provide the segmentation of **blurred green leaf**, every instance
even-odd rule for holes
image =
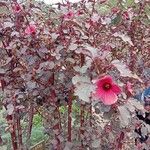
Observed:
[[[41,127],[33,127],[31,137],[31,144],[32,146],[36,144],[42,140],[43,140],[47,137],[44,135],[43,129],[45,128]]]
[[[126,9],[129,7],[131,7],[135,5],[134,0],[124,0],[126,1],[122,1],[122,6]]]
[[[114,7],[116,7],[118,3],[118,0],[109,0],[108,2],[109,6]]]
[[[37,127],[41,127],[43,125],[42,122],[42,118],[39,114],[35,114],[37,115],[34,115],[33,120],[33,125]]]
[[[111,11],[111,7],[110,7],[107,5],[100,5],[97,9],[97,10],[99,13],[100,14],[107,14]]]
[[[121,18],[122,19],[120,14],[118,14],[113,20],[112,18],[111,24],[113,25],[117,25],[121,22]]]
[[[150,19],[150,4],[146,4],[145,8],[145,12],[148,18],[149,21]]]

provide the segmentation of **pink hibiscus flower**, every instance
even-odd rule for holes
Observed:
[[[104,77],[96,81],[96,85],[97,87],[95,92],[94,95],[98,98],[106,105],[111,105],[117,102],[118,99],[117,94],[120,94],[121,92],[121,90],[119,86],[113,82],[112,77],[110,76],[104,76]]]
[[[14,12],[17,13],[21,12],[21,6],[18,4],[14,4],[13,7],[12,7]]]
[[[32,24],[30,24],[25,30],[25,34],[29,35],[37,33],[36,32],[36,26]]]

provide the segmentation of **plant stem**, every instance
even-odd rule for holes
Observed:
[[[20,121],[20,117],[19,110],[17,112],[18,117],[17,118],[17,124],[18,134],[19,148],[21,150],[23,150],[23,146],[22,137],[22,130]]]
[[[28,116],[29,114],[29,121],[27,133],[27,142],[29,147],[30,145],[30,140],[32,129],[33,122],[33,118],[34,114],[32,113],[34,113],[34,109],[32,105],[32,103],[30,106]]]
[[[15,130],[15,124],[13,123],[15,123],[12,115],[7,115],[7,117],[6,118],[8,122],[12,121],[13,122],[12,126],[13,130],[10,134],[11,134],[11,138],[13,150],[17,150],[18,149],[17,138]]]
[[[72,120],[71,114],[72,112],[72,98],[70,95],[68,103],[68,141],[71,142],[72,136],[71,134],[72,130],[72,124],[71,126]]]
[[[90,127],[92,127],[92,104],[90,102]]]
[[[81,105],[80,118],[80,139],[82,134],[83,136],[84,132],[83,128],[84,124],[84,105],[82,103]],[[81,139],[81,148],[83,148],[83,144]]]
[[[58,130],[58,132],[59,133],[55,134],[55,139],[57,142],[57,149],[55,150],[60,150],[61,149],[61,145],[59,144],[61,144],[59,139],[58,136],[60,133],[60,122],[59,111],[59,107],[57,106],[54,113],[54,120],[58,120],[57,124],[55,125],[54,125],[53,129],[56,130]]]

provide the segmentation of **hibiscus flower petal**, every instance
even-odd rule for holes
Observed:
[[[112,84],[113,82],[112,77],[107,75],[108,76],[105,76],[99,80],[98,80],[96,84],[97,84],[98,87],[102,87],[104,83],[107,83]]]
[[[105,92],[102,87],[98,87],[96,90],[94,95],[96,96],[94,97],[101,98],[104,94]]]
[[[118,97],[117,96],[114,92],[110,90],[110,91],[104,93],[101,97],[101,101],[106,105],[111,105],[117,102]]]
[[[116,94],[120,94],[121,93],[121,89],[118,85],[114,84],[112,86],[112,91]]]

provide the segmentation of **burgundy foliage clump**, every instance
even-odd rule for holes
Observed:
[[[82,0],[77,3],[64,2],[56,4],[55,7],[40,2],[30,1],[18,2],[20,1],[6,1],[0,2],[0,86],[3,98],[2,104],[6,110],[6,118],[8,125],[6,131],[11,133],[12,147],[13,150],[24,150],[29,149],[33,123],[33,118],[35,114],[41,115],[43,119],[43,125],[45,129],[45,133],[49,138],[46,144],[47,149],[63,150],[82,150],[89,149],[93,150],[108,149],[116,150],[137,149],[149,149],[148,138],[141,142],[139,134],[134,131],[140,129],[144,137],[150,134],[150,126],[137,117],[137,112],[142,114],[150,112],[149,106],[144,107],[144,101],[138,101],[134,96],[150,86],[150,41],[149,37],[150,33],[150,10],[149,12],[150,5],[148,0],[130,0],[126,1],[114,0]],[[27,126],[23,127],[23,120],[27,121]]]

